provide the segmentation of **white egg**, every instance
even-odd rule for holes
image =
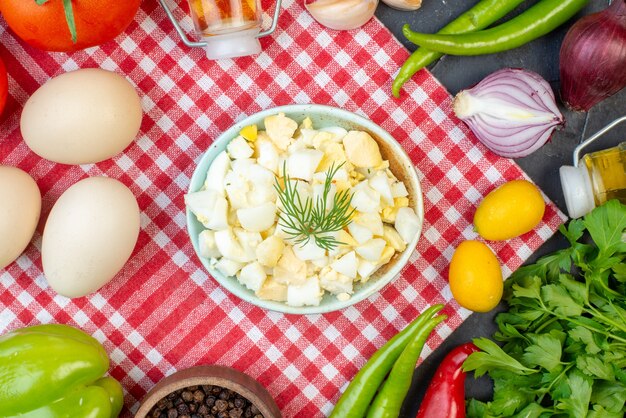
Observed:
[[[395,228],[404,241],[408,243],[412,241],[421,231],[421,223],[413,208],[403,207],[398,209],[398,212],[396,216]]]
[[[208,259],[213,258],[218,258],[222,256],[217,247],[215,239],[215,232],[210,230],[203,230],[199,235],[198,239],[199,247],[199,254],[203,257]]]
[[[255,291],[259,291],[267,277],[262,265],[258,262],[253,262],[244,266],[239,273],[238,276],[239,281],[249,289]]]
[[[375,238],[356,248],[356,253],[361,257],[369,261],[378,261],[380,258],[385,247],[386,243],[383,239]]]
[[[0,166],[0,238],[0,270],[12,262],[25,250],[33,235],[39,219],[41,207],[41,194],[35,181],[25,172],[18,168],[7,166]]]
[[[352,279],[356,278],[357,273],[357,269],[358,263],[356,255],[354,251],[351,251],[335,261],[331,264],[331,268],[336,271]]]
[[[317,245],[314,239],[310,239],[306,244],[295,244],[293,247],[293,251],[296,256],[301,260],[306,261],[312,260],[319,259],[325,256],[325,250]]]
[[[222,151],[213,161],[208,170],[204,185],[207,190],[213,190],[220,193],[223,197],[225,195],[224,182],[225,177],[231,166],[231,161],[226,151]]]
[[[297,285],[289,285],[287,292],[287,304],[295,307],[308,305],[315,306],[320,304],[323,292],[320,286],[319,278],[317,276],[313,276],[306,279],[304,283]]]
[[[55,162],[67,164],[82,164],[99,162],[112,157],[124,150],[136,137],[141,125],[142,111],[140,100],[134,87],[122,76],[106,70],[91,68],[65,73],[51,79],[38,89],[27,101],[22,112],[20,123],[21,132],[27,145],[39,156]]]
[[[50,285],[57,293],[71,298],[84,296],[96,291],[110,281],[123,267],[131,255],[137,241],[140,227],[140,214],[136,199],[130,190],[117,180],[105,177],[93,177],[81,180],[66,190],[55,203],[46,222],[43,234],[42,251],[42,261],[44,274]]]
[[[374,176],[369,179],[369,184],[371,188],[377,191],[380,195],[382,201],[388,205],[394,205],[392,190],[390,186],[389,181],[386,175],[383,171],[378,171]]]
[[[259,232],[269,229],[274,225],[276,217],[276,205],[273,203],[266,203],[259,206],[247,208],[242,208],[237,210],[237,217],[242,227],[248,231]]]
[[[363,244],[373,238],[373,234],[370,229],[362,225],[355,222],[351,222],[348,226],[349,233],[354,237],[358,244]]]
[[[311,180],[316,169],[324,155],[322,151],[310,149],[305,149],[296,151],[287,157],[287,172],[292,179],[301,179],[307,181]]]

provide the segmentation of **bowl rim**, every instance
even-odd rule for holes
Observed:
[[[158,401],[173,392],[191,386],[212,385],[232,390],[250,401],[261,413],[266,418],[282,418],[280,410],[270,393],[260,382],[243,372],[229,366],[217,365],[199,365],[179,370],[163,378],[152,387],[142,399],[135,418],[148,418],[148,414]]]
[[[237,136],[243,127],[262,121],[265,117],[282,113],[289,117],[289,114],[306,114],[312,112],[359,125],[392,147],[392,150],[403,162],[416,187],[415,192],[415,210],[420,220],[420,229],[404,251],[400,253],[394,265],[363,292],[353,294],[347,301],[341,301],[336,298],[329,303],[312,306],[307,305],[298,307],[288,305],[284,302],[279,302],[261,299],[255,296],[253,292],[239,284],[236,278],[224,276],[218,271],[210,266],[209,262],[201,256],[193,236],[197,232],[192,230],[192,223],[197,221],[189,209],[185,207],[187,226],[187,231],[196,255],[208,274],[212,277],[226,290],[237,297],[254,305],[269,310],[289,314],[303,315],[328,313],[346,308],[364,300],[379,292],[382,288],[394,280],[402,271],[415,251],[417,244],[422,232],[424,220],[424,207],[421,183],[414,164],[404,149],[396,139],[383,128],[365,117],[347,110],[327,105],[309,104],[293,104],[269,108],[248,116],[237,122],[218,136],[200,158],[193,172],[188,189],[188,194],[198,191],[200,187],[192,187],[197,183],[202,185],[206,177],[206,171],[200,172],[199,168],[204,165],[208,167],[219,152],[216,152]],[[238,286],[230,284],[234,280]]]

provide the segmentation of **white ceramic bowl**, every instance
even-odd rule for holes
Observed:
[[[202,157],[192,176],[189,189],[190,193],[200,190],[205,180],[207,171],[214,158],[225,149],[229,142],[237,136],[242,128],[253,124],[263,128],[264,119],[268,116],[282,113],[300,123],[306,116],[312,119],[314,129],[332,126],[340,126],[346,129],[366,131],[378,142],[383,158],[390,161],[390,167],[395,176],[404,182],[409,194],[409,204],[416,212],[421,222],[423,222],[423,200],[420,185],[414,166],[407,154],[395,139],[383,129],[368,119],[348,111],[328,106],[310,104],[312,105],[289,105],[268,109],[250,116],[235,124],[216,139]],[[240,284],[236,278],[225,276],[210,265],[208,259],[199,256],[198,236],[205,228],[189,210],[186,210],[189,235],[200,260],[210,274],[228,291],[246,301],[266,309],[293,314],[306,314],[323,313],[338,310],[359,302],[377,292],[399,274],[408,261],[416,246],[420,233],[416,235],[403,252],[396,253],[389,263],[383,266],[365,283],[355,284],[354,292],[351,298],[345,301],[340,301],[333,295],[326,292],[319,306],[294,307],[281,302],[260,299],[250,290]]]

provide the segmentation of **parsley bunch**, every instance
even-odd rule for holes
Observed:
[[[626,206],[614,199],[595,209],[583,219],[572,220],[560,229],[570,243],[569,247],[542,258],[537,263],[523,267],[516,271],[506,283],[505,299],[510,311],[499,314],[496,319],[499,330],[493,337],[503,343],[502,347],[484,337],[473,341],[482,351],[473,354],[464,362],[464,371],[474,370],[476,377],[488,373],[494,382],[494,400],[486,403],[473,399],[468,402],[467,417],[570,417],[577,418],[624,417],[626,413],[626,266],[626,243],[623,238],[626,227]],[[586,230],[591,239],[587,239]]]

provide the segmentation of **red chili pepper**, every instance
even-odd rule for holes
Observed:
[[[465,411],[465,381],[466,373],[462,371],[461,367],[463,363],[472,352],[481,351],[472,343],[466,343],[455,348],[449,353],[445,357],[437,369],[426,392],[417,414],[415,418],[463,418],[466,416]]]

